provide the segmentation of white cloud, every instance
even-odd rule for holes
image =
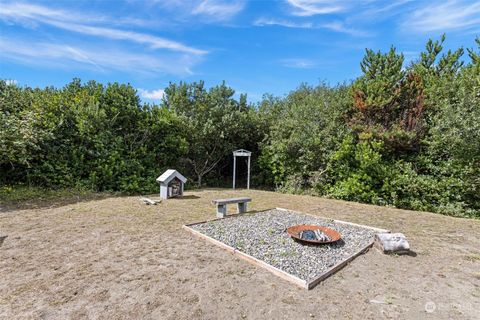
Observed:
[[[218,20],[226,20],[231,18],[244,9],[244,2],[234,1],[229,1],[207,0],[203,0],[200,4],[193,9],[192,13],[196,15],[199,14],[207,15],[213,17],[214,17]]]
[[[293,68],[306,69],[312,68],[316,66],[318,64],[313,61],[308,59],[298,58],[290,58],[286,59],[283,59],[278,62],[285,67]]]
[[[361,12],[361,15],[373,17],[378,17],[381,15],[382,18],[391,16],[392,14],[396,14],[401,11],[401,7],[405,7],[406,4],[415,1],[413,0],[404,0],[386,1],[378,3],[374,0],[366,4],[371,5],[363,12]]]
[[[293,5],[294,10],[291,14],[298,16],[311,16],[321,14],[329,14],[339,12],[345,10],[344,6],[337,1],[331,0],[286,0],[292,7]]]
[[[382,0],[285,0],[293,10],[288,12],[291,15],[302,17],[311,17],[316,15],[349,14],[345,18],[350,22],[355,21],[368,22],[385,19],[403,12],[410,7],[408,3],[415,3],[415,0],[392,0],[388,1]]]
[[[337,32],[342,33],[349,34],[353,36],[369,36],[369,33],[358,29],[345,26],[345,24],[339,21],[336,21],[325,23],[300,22],[295,22],[287,20],[277,19],[269,19],[261,18],[254,21],[253,25],[262,27],[267,26],[279,26],[288,28],[311,29],[328,29]]]
[[[164,95],[165,94],[164,89],[151,90],[151,91],[140,88],[139,87],[138,92],[139,92],[141,97],[146,99],[155,100],[159,100],[163,99]]]
[[[328,23],[322,24],[322,27],[334,31],[341,33],[349,34],[353,36],[367,36],[371,35],[367,32],[355,28],[347,27],[344,23],[337,21],[336,21]]]
[[[54,9],[43,6],[33,4],[18,2],[2,2],[2,9],[0,12],[0,18],[5,20],[8,19],[24,23],[31,26],[33,21],[39,18],[49,19],[53,19],[61,21],[80,21],[83,23],[107,23],[110,25],[123,25],[127,24],[130,26],[145,26],[152,23],[148,21],[131,17],[116,17],[115,19],[89,12],[88,14],[77,11],[66,11],[58,9]]]
[[[181,75],[188,75],[192,74],[191,67],[199,61],[197,57],[185,54],[151,54],[131,53],[119,48],[114,48],[103,50],[99,50],[97,46],[92,47],[69,45],[47,42],[38,42],[33,39],[23,40],[12,39],[3,37],[0,40],[0,58],[44,67],[49,66],[67,69],[75,68],[88,69],[103,72],[110,70],[151,75],[162,73]]]
[[[198,55],[206,54],[207,51],[190,47],[182,44],[178,42],[147,34],[121,30],[117,29],[84,25],[72,23],[68,23],[53,21],[47,21],[48,24],[67,30],[79,33],[113,39],[120,40],[126,40],[148,45],[151,49],[166,49],[174,51],[183,52]]]
[[[16,86],[18,83],[18,81],[14,79],[6,79],[5,81],[6,85]]]
[[[87,18],[83,15],[76,13],[72,14],[66,11],[50,9],[46,7],[19,3],[11,3],[9,4],[3,4],[0,12],[0,16],[3,20],[27,23],[40,23],[47,24],[62,29],[74,32],[111,39],[120,40],[125,40],[147,45],[153,49],[164,49],[198,55],[206,54],[207,51],[187,46],[179,42],[148,34],[129,31],[119,29],[95,26],[75,22],[78,21],[105,21],[105,18]]]
[[[463,30],[474,29],[474,31],[480,30],[480,2],[472,2],[452,0],[451,1],[439,2],[419,8],[414,12],[403,22],[402,27],[405,31],[411,31],[413,30],[423,32],[441,31],[444,32],[451,30]]]
[[[170,12],[175,17],[173,18],[182,21],[186,18],[199,17],[205,17],[202,22],[210,23],[220,21],[224,21],[229,20],[242,11],[245,7],[245,0],[196,0],[192,1],[176,0],[133,0],[141,2],[147,1],[152,7],[159,7]]]
[[[17,20],[26,19],[34,19],[38,17],[42,17],[62,20],[66,18],[65,15],[67,13],[60,10],[51,9],[46,7],[34,5],[23,3],[2,3],[2,10],[0,11],[0,15],[3,19],[8,18]],[[88,19],[82,16],[78,18],[83,18]],[[68,15],[67,17],[72,17],[72,15]]]
[[[253,24],[256,26],[279,26],[289,28],[294,28],[311,29],[316,28],[316,25],[310,22],[300,22],[300,23],[287,20],[279,19],[258,18]]]

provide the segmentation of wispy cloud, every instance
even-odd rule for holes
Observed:
[[[343,22],[338,21],[334,21],[325,23],[301,22],[296,22],[288,20],[280,19],[276,19],[260,18],[253,22],[254,26],[259,26],[263,27],[268,26],[277,26],[289,28],[308,29],[326,29],[337,32],[342,33],[348,34],[354,36],[369,36],[370,34],[365,31],[351,27],[346,26]]]
[[[410,15],[406,18],[402,24],[402,28],[407,31],[416,30],[414,31],[424,32],[458,30],[470,30],[478,32],[480,29],[480,2],[476,1],[475,2],[453,0],[444,2],[442,1],[418,8]]]
[[[284,0],[293,8],[292,15],[299,16],[306,16],[323,15],[344,13],[348,12],[352,13],[356,16],[365,14],[377,16],[384,13],[389,13],[398,8],[415,0],[394,0],[390,1],[380,0]]]
[[[339,12],[344,10],[344,6],[337,1],[331,0],[285,0],[295,9],[291,14],[298,16],[311,16],[321,14],[329,14]]]
[[[289,28],[311,29],[316,28],[316,24],[309,22],[295,22],[287,20],[281,19],[264,18],[260,18],[256,20],[252,23],[256,26],[264,27],[265,26],[279,26]]]
[[[194,1],[174,0],[146,0],[148,2],[154,7],[156,6],[166,10],[174,15],[177,20],[180,16],[183,20],[187,17],[203,17],[207,18],[202,20],[203,23],[209,23],[230,20],[243,10],[246,4],[245,0],[233,0],[229,1],[225,0],[198,0]],[[136,0],[134,1],[144,2],[145,0]]]
[[[147,90],[140,88],[139,87],[138,91],[141,97],[145,99],[154,100],[159,100],[163,99],[164,95],[165,94],[164,89],[151,90]]]
[[[74,45],[69,45],[47,42],[38,42],[33,39],[29,39],[26,41],[3,37],[0,40],[0,56],[1,58],[44,67],[51,67],[67,69],[76,68],[86,69],[104,72],[109,70],[133,72],[147,75],[164,74],[188,75],[192,74],[191,67],[198,62],[197,58],[191,56],[186,54],[157,54],[153,55],[137,53],[132,53],[119,48],[112,48],[105,50],[100,50],[95,46],[91,47]]]
[[[199,5],[193,8],[192,13],[196,15],[200,14],[209,16],[214,17],[218,20],[227,20],[231,18],[244,9],[245,3],[242,1],[230,1],[206,0],[202,0]]]
[[[8,18],[17,20],[26,19],[31,19],[37,17],[44,17],[60,19],[64,19],[65,12],[41,6],[34,5],[25,3],[14,3],[2,2],[2,9],[0,12],[0,16],[4,19]],[[86,16],[81,18],[87,18]]]
[[[298,58],[286,58],[288,59],[283,59],[279,60],[279,62],[282,66],[291,68],[308,69],[315,67],[317,63],[313,61],[308,59]]]
[[[45,23],[70,31],[95,36],[119,40],[126,40],[147,45],[153,49],[165,49],[198,55],[206,54],[208,51],[187,46],[181,43],[167,39],[147,34],[104,27],[100,27],[54,21],[45,21]]]
[[[391,16],[391,14],[396,14],[402,10],[397,10],[401,7],[405,7],[406,4],[414,2],[416,0],[397,0],[389,2],[390,1],[385,1],[379,2],[374,0],[367,2],[367,8],[360,14],[364,16],[379,17],[379,16],[386,17]]]
[[[355,28],[346,26],[344,23],[338,21],[335,21],[327,23],[320,25],[324,28],[341,33],[349,34],[353,36],[368,36],[372,35],[368,32]]]
[[[18,3],[8,3],[2,5],[2,10],[0,10],[0,18],[9,21],[17,21],[31,23],[41,23],[53,26],[62,29],[74,32],[100,37],[118,40],[125,40],[147,45],[154,49],[164,49],[198,55],[206,54],[207,51],[191,47],[178,42],[164,38],[143,33],[129,31],[113,28],[95,26],[82,23],[77,23],[77,21],[86,21],[81,19],[86,15],[78,16],[78,13],[72,14],[62,10],[54,10],[46,7],[34,5]],[[90,18],[88,20],[97,22],[106,19]]]
[[[85,24],[96,23],[107,23],[110,25],[123,25],[127,24],[130,26],[147,26],[152,22],[145,20],[126,16],[113,19],[110,17],[91,12],[87,13],[83,13],[78,11],[67,11],[29,3],[25,2],[2,1],[2,9],[0,12],[0,18],[4,20],[13,20],[17,22],[22,22],[30,26],[34,21],[40,18],[49,19],[53,19],[61,21],[80,21]]]

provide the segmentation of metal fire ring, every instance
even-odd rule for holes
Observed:
[[[321,244],[332,243],[337,241],[341,239],[341,234],[335,230],[325,227],[314,225],[295,225],[287,228],[287,233],[293,238],[302,242],[306,242],[316,244]],[[301,238],[300,235],[301,231],[311,230],[312,231],[318,230],[322,232],[327,235],[331,239],[328,241],[310,240]]]

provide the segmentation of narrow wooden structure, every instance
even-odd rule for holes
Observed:
[[[250,185],[250,166],[251,152],[244,149],[240,149],[233,152],[234,161],[233,164],[233,189],[235,189],[236,183],[236,158],[237,156],[244,157],[248,157],[247,168],[247,189],[249,189]]]
[[[156,205],[156,204],[161,202],[161,200],[153,200],[145,197],[141,197],[140,200],[141,201],[148,205]]]
[[[212,200],[212,204],[216,205],[217,207],[217,218],[224,218],[227,212],[227,204],[237,203],[237,213],[243,213],[247,211],[247,203],[252,201],[252,199],[251,198],[243,197],[238,197],[240,198],[236,198],[220,199]]]

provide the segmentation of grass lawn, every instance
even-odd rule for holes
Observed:
[[[49,197],[45,199],[0,203],[0,319],[88,319],[270,319],[305,319],[309,318],[370,319],[476,319],[480,308],[480,220],[461,219],[424,212],[416,212],[313,197],[252,190],[207,189],[187,192],[185,197],[167,200],[156,206],[146,206],[135,197],[82,194],[76,196],[64,195],[59,199]],[[385,255],[373,248],[310,291],[301,289],[190,234],[180,227],[184,224],[215,218],[215,207],[209,203],[212,199],[247,195],[253,198],[249,210],[262,210],[274,207],[281,207],[321,216],[387,229],[406,234],[415,255]],[[424,306],[429,302],[435,303],[433,312],[427,313]],[[229,211],[234,212],[236,207],[231,204]]]

